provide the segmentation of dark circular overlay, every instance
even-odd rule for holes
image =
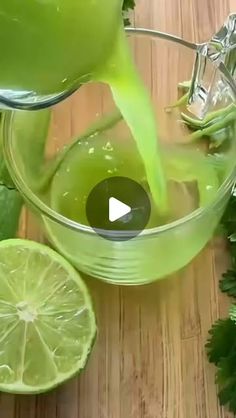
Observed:
[[[140,184],[126,177],[112,177],[104,180],[96,185],[90,193],[86,203],[86,211],[88,222],[97,234],[106,239],[113,241],[124,241],[132,239],[141,233],[145,228],[149,221],[151,210],[151,204],[147,193]],[[116,220],[112,222],[109,219],[109,202],[111,198],[116,199],[131,208],[130,212]]]

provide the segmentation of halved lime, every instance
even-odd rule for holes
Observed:
[[[88,290],[78,274],[70,264],[61,256],[46,246],[30,241],[18,239],[0,241],[0,390],[15,393],[38,393],[48,391],[70,378],[84,368],[96,334],[96,322]]]

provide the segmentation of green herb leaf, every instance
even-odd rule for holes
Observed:
[[[229,297],[235,297],[236,299],[236,271],[231,269],[230,269],[225,273],[224,273],[222,277],[223,277],[219,284],[220,288],[223,293],[227,293]]]
[[[217,371],[216,381],[220,388],[221,392],[226,390],[226,388],[234,381],[236,384],[236,375],[234,378],[234,375],[236,371],[236,355],[235,346],[234,349],[230,351],[232,352],[224,358],[222,358],[218,364],[218,373]],[[229,397],[226,401],[226,398],[224,402],[229,402],[230,398],[230,395]]]
[[[218,365],[222,359],[228,356],[232,351],[232,347],[236,347],[236,323],[229,318],[223,320],[219,320],[214,324],[212,328],[209,332],[209,336],[210,336],[206,345],[207,353],[209,361],[213,364]]]
[[[3,185],[7,187],[7,188],[14,189],[15,187],[10,175],[7,169],[4,159],[1,154],[1,150],[0,152],[0,185]]]
[[[6,239],[15,237],[17,232],[20,214],[23,202],[21,197],[18,191],[13,189],[9,189],[5,186],[1,185],[0,188],[0,241]]]
[[[135,0],[124,0],[123,5],[123,10],[125,13],[129,11],[130,10],[134,9],[135,5]],[[124,19],[124,24],[125,26],[129,26],[130,25],[130,21],[128,17],[125,16]]]
[[[236,413],[236,378],[234,377],[234,378],[229,380],[229,382],[219,393],[219,397],[220,405],[225,406],[223,405],[228,405],[228,408],[230,412]],[[234,361],[236,360],[235,355],[233,359]]]
[[[229,203],[222,219],[222,223],[229,239],[233,234],[235,234],[236,232],[236,197],[233,193],[230,199]]]
[[[15,237],[18,229],[19,219],[23,203],[23,200],[19,192],[17,191],[9,173],[4,160],[2,148],[2,139],[0,136],[0,241],[6,239]],[[2,123],[2,114],[0,114],[0,119]]]
[[[217,321],[209,332],[209,339],[206,346],[209,361],[217,365],[216,382],[219,386],[219,400],[221,405],[227,405],[229,410],[235,414],[236,414],[236,304],[233,304],[230,309],[229,318]],[[236,298],[236,193],[234,192],[231,197],[226,211],[222,219],[222,224],[224,231],[228,238],[232,267],[225,273],[224,273],[220,282],[220,289],[231,297]]]
[[[230,411],[236,413],[236,325],[234,321],[229,318],[224,320],[219,320],[212,328],[209,333],[210,335],[210,339],[206,345],[209,361],[215,364],[218,369],[216,376],[216,382],[219,386],[219,398],[221,406],[227,404]]]
[[[128,11],[130,9],[134,9],[135,5],[135,0],[124,0],[123,6],[123,10],[126,11]]]
[[[219,395],[219,400],[221,405],[228,405],[228,409],[232,412],[236,413],[236,351],[234,346],[230,355],[225,358],[221,359],[218,365],[218,370],[216,378],[216,381],[220,388]]]

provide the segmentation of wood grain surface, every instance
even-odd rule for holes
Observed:
[[[131,288],[122,288],[104,284],[92,279],[86,279],[93,296],[98,320],[99,335],[87,368],[80,377],[48,395],[33,397],[16,397],[4,394],[0,396],[0,418],[229,418],[231,415],[221,409],[217,400],[217,389],[214,382],[214,367],[208,364],[204,349],[208,331],[213,321],[226,315],[229,301],[218,292],[218,280],[229,262],[223,241],[217,241],[210,244],[185,271],[169,279],[150,286]],[[190,40],[205,41],[222,24],[229,12],[236,8],[236,0],[137,0],[137,6],[134,18],[135,25],[153,28],[174,33]],[[42,240],[42,236],[32,222],[29,215],[25,213],[20,235],[35,239]]]

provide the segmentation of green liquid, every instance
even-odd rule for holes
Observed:
[[[173,148],[162,148],[163,163],[167,181],[168,214],[161,216],[153,200],[147,180],[144,164],[132,139],[116,141],[107,132],[101,135],[81,140],[66,153],[57,170],[47,194],[43,196],[45,203],[67,218],[84,225],[88,225],[86,214],[86,201],[91,190],[98,182],[113,176],[126,176],[136,181],[142,185],[149,195],[151,203],[151,214],[147,229],[167,224],[191,213],[200,207],[214,201],[217,191],[224,178],[224,170],[220,163],[220,169],[214,158],[212,160],[196,151],[190,151]],[[43,225],[51,243],[77,268],[93,276],[112,282],[122,284],[140,284],[162,278],[183,267],[199,252],[211,237],[222,212],[221,208],[214,211],[206,212],[204,216],[185,223],[177,228],[171,228],[163,233],[155,233],[125,242],[112,242],[101,238],[95,234],[84,233],[82,228],[75,230],[55,222],[46,217],[42,216]],[[100,205],[98,201],[94,206],[94,211],[100,212]]]
[[[0,44],[5,47],[1,54],[0,77],[0,89],[18,91],[33,92],[37,95],[44,95],[60,93],[72,87],[77,87],[81,79],[90,78],[91,72],[106,59],[112,49],[116,33],[120,25],[121,17],[122,0],[2,0],[0,6]]]
[[[151,205],[151,216],[147,228],[153,228],[176,220],[189,214],[200,206],[205,206],[214,198],[219,186],[219,180],[215,169],[204,156],[194,152],[178,151],[174,148],[163,149],[163,161],[167,178],[167,195],[169,207],[168,215],[161,216],[154,202],[147,179],[145,168],[135,145],[130,141],[115,141],[102,135],[92,139],[79,141],[66,155],[55,175],[50,190],[50,206],[55,210],[69,219],[88,226],[86,211],[86,204],[88,196],[93,188],[101,181],[110,177],[117,176],[128,177],[140,183],[150,197]],[[99,201],[94,209],[99,212]]]

